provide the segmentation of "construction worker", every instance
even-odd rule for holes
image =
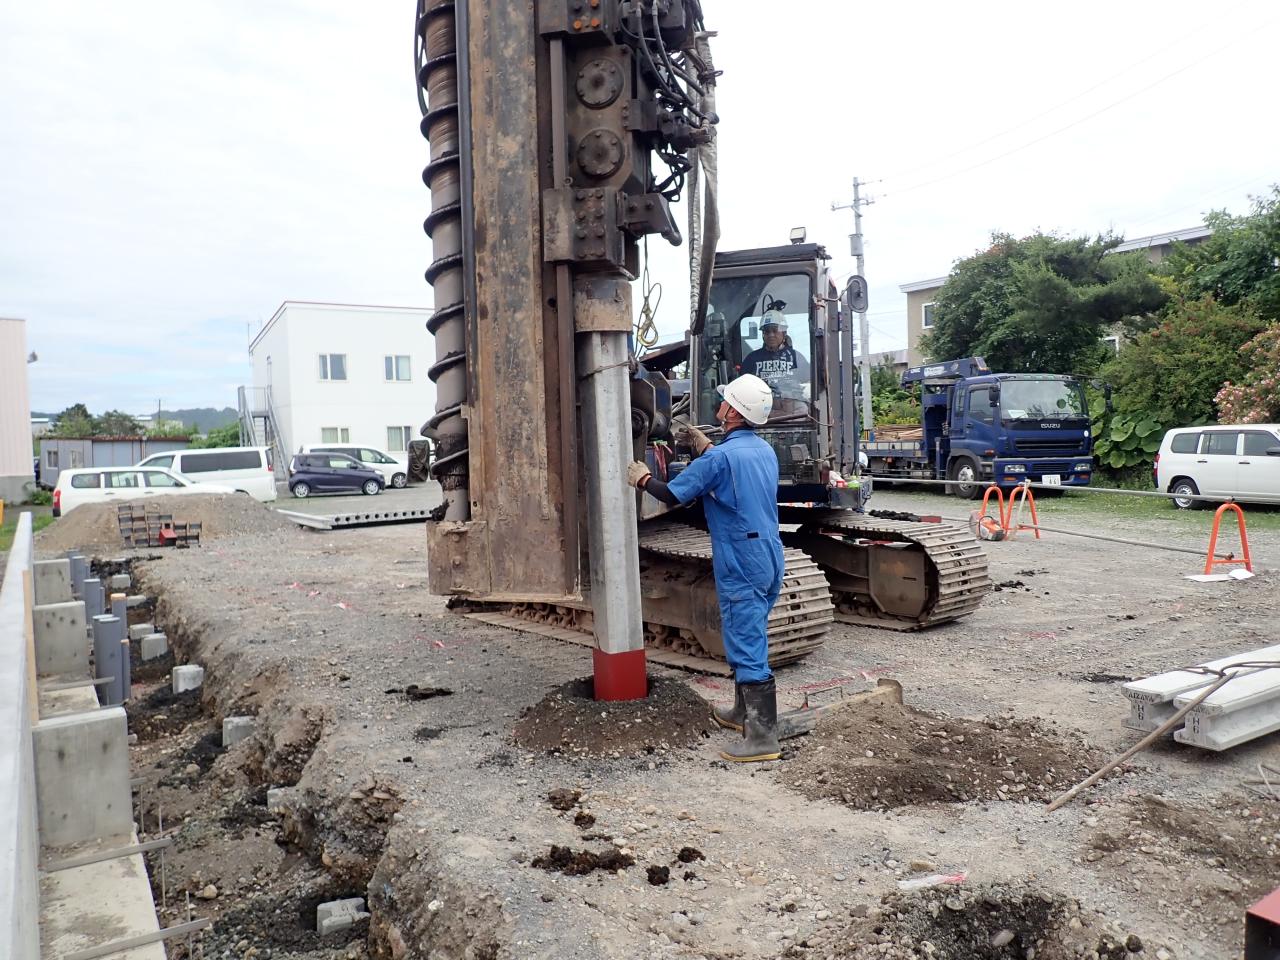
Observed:
[[[723,759],[740,762],[773,760],[780,756],[775,683],[768,663],[767,634],[768,616],[780,592],[784,567],[777,508],[778,458],[769,444],[754,433],[754,428],[767,422],[774,401],[770,386],[754,375],[746,374],[716,388],[723,399],[716,416],[724,429],[724,440],[716,446],[697,428],[685,426],[678,439],[692,447],[697,457],[668,484],[654,478],[646,464],[635,461],[628,470],[630,483],[671,505],[689,503],[701,496],[713,547],[713,563],[726,657],[735,674],[735,706],[715,709],[714,718],[721,726],[743,732],[743,739],[720,752]]]
[[[742,373],[755,374],[768,383],[773,390],[783,398],[802,399],[803,386],[809,382],[810,368],[807,359],[795,349],[790,340],[786,315],[775,307],[764,312],[761,327],[763,346],[749,353],[742,361],[740,368]]]

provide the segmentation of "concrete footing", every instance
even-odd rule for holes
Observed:
[[[147,601],[147,597],[144,595],[130,595],[126,597],[126,607],[131,608],[144,605]]]
[[[229,747],[246,739],[253,734],[256,724],[256,718],[249,716],[225,717],[222,723],[222,747]]]
[[[132,817],[126,715],[122,708],[114,707],[97,711],[56,717],[38,722],[33,729],[33,739],[40,836],[44,846],[58,847],[132,832]]]
[[[36,561],[32,567],[33,585],[36,604],[47,604],[69,602],[73,600],[71,585],[70,559]]]
[[[175,666],[172,671],[172,692],[176,694],[190,690],[197,689],[202,686],[204,677],[204,668],[196,665]]]
[[[115,574],[110,577],[108,586],[113,591],[119,591],[126,590],[132,585],[130,574]]]
[[[359,920],[371,916],[365,909],[365,900],[361,898],[350,898],[318,904],[316,927],[318,933],[324,935],[348,929]]]
[[[154,624],[148,623],[130,625],[128,629],[129,640],[139,640],[156,632]]]
[[[152,633],[141,638],[140,657],[144,662],[162,657],[168,652],[167,637],[164,633]]]
[[[62,674],[86,675],[89,668],[89,648],[86,623],[86,607],[84,601],[69,601],[34,606],[32,611],[37,674],[42,676]]]

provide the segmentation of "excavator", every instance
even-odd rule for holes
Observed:
[[[674,439],[680,420],[712,428],[719,386],[736,377],[769,323],[784,323],[791,348],[806,361],[789,376],[774,379],[775,411],[759,432],[779,455],[778,501],[786,564],[783,590],[769,620],[770,662],[778,667],[819,648],[834,620],[909,631],[956,619],[975,610],[990,587],[985,553],[967,530],[952,525],[883,518],[862,512],[850,310],[843,308],[821,245],[803,242],[752,250],[716,251],[715,71],[699,2],[690,0],[418,0],[417,75],[431,160],[424,172],[433,207],[424,225],[434,248],[426,276],[434,290],[436,412],[422,429],[437,453],[431,469],[445,499],[428,524],[429,586],[467,616],[589,645],[625,603],[607,574],[621,565],[638,564],[644,641],[649,660],[690,669],[726,673],[708,533],[697,505],[671,508],[618,482],[627,459],[645,459],[659,478],[676,475],[693,456]],[[688,194],[691,294],[689,333],[683,341],[640,354],[633,326],[632,281],[639,273],[639,242],[652,234],[684,242],[670,205]]]

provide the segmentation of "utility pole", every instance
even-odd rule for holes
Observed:
[[[874,427],[872,413],[870,375],[869,328],[865,302],[862,309],[858,311],[861,348],[860,377],[862,396],[862,429],[870,434]],[[855,257],[857,275],[865,278],[864,261],[864,247],[861,223],[862,219],[861,210],[863,206],[874,203],[874,198],[862,196],[860,179],[854,176],[852,183],[854,197],[850,203],[832,203],[831,210],[852,209],[854,217],[854,233],[850,235],[851,254]]]

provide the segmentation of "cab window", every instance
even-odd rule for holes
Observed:
[[[1280,447],[1280,439],[1270,434],[1261,432],[1245,432],[1244,437],[1244,454],[1251,456],[1266,456],[1269,449]]]
[[[1238,432],[1210,432],[1205,434],[1205,443],[1201,451],[1210,455],[1220,455],[1227,456],[1236,455]]]
[[[994,420],[993,412],[990,402],[990,387],[976,387],[970,389],[968,393],[969,401],[969,414],[971,418],[987,424],[992,424]]]
[[[184,486],[180,481],[170,475],[158,470],[152,470],[148,471],[144,471],[143,474],[147,487],[152,488],[174,488]]]

